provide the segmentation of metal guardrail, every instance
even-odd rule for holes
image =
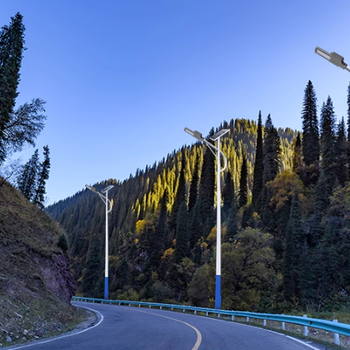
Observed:
[[[246,317],[248,323],[249,318],[260,319],[264,320],[264,326],[266,326],[266,320],[281,322],[283,331],[285,328],[285,323],[291,323],[304,326],[304,335],[308,336],[308,327],[311,327],[335,333],[335,344],[339,345],[339,334],[350,336],[350,324],[338,323],[337,320],[331,321],[312,318],[297,316],[293,316],[281,314],[256,313],[252,312],[236,311],[196,307],[183,305],[143,302],[141,301],[114,300],[98,299],[94,298],[80,297],[72,297],[72,301],[82,301],[96,303],[124,305],[129,305],[127,306],[135,305],[139,307],[144,306],[151,308],[153,307],[161,309],[168,309],[172,310],[176,309],[186,311],[193,311],[195,315],[198,312],[203,312],[207,316],[210,314],[216,314],[219,318],[221,315],[230,316],[233,321],[235,316],[240,317]]]

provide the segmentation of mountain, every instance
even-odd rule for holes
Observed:
[[[111,183],[115,186],[109,192],[109,197],[114,199],[114,206],[110,216],[109,239],[110,253],[109,261],[110,291],[110,298],[186,301],[189,297],[187,288],[197,268],[209,264],[215,253],[215,246],[213,238],[215,234],[215,175],[214,158],[201,142],[173,152],[161,161],[143,170],[137,169],[136,174],[123,182],[111,179],[93,185],[99,191]],[[83,190],[68,198],[46,208],[46,212],[63,227],[67,235],[75,278],[78,282],[78,294],[97,297],[103,297],[105,206],[98,196],[90,191]],[[251,198],[257,126],[254,121],[235,119],[221,124],[216,130],[227,127],[230,131],[228,136],[223,138],[221,148],[228,160],[228,167],[223,176],[223,199],[225,202],[225,188],[229,185],[234,188],[234,195],[238,196],[243,155],[247,156],[247,167],[248,197]],[[292,142],[298,132],[287,129],[278,129],[281,140],[281,170],[292,168]],[[226,198],[227,206],[223,208],[224,233],[226,232],[230,216],[229,211],[233,198]],[[244,208],[238,208],[238,214],[242,220]],[[180,209],[182,200],[186,202],[185,209]],[[215,134],[213,128],[209,134]],[[184,242],[182,251],[180,242]]]
[[[49,216],[25,199],[23,195],[0,177],[0,254],[1,258],[0,271],[0,343],[4,345],[17,341],[25,341],[46,336],[55,332],[69,329],[70,324],[75,321],[77,316],[76,312],[70,305],[71,296],[75,294],[76,289],[67,254],[64,250],[64,234],[57,224]]]

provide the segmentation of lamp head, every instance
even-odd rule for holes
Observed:
[[[329,62],[331,58],[331,54],[326,51],[323,49],[319,47],[316,47],[315,49],[315,53],[328,60]]]
[[[328,52],[323,49],[319,47],[316,47],[315,50],[316,53],[330,62],[339,67],[343,69],[347,69],[347,65],[344,61],[344,57],[343,57],[335,52],[328,53]]]
[[[86,185],[84,186],[93,192],[97,192],[95,188],[91,186]]]
[[[185,133],[186,132],[200,141],[203,141],[204,140],[202,136],[202,134],[197,131],[193,131],[187,128],[184,128]]]

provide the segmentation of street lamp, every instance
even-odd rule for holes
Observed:
[[[350,71],[350,69],[346,63],[344,61],[344,57],[334,52],[329,53],[323,49],[319,47],[316,47],[315,49],[315,53],[316,53],[330,62],[339,67],[346,70]]]
[[[201,136],[203,135],[197,131],[193,131],[187,128],[183,130],[200,141],[204,142],[217,159],[217,224],[216,247],[217,251],[216,256],[216,278],[215,301],[215,308],[220,310],[221,306],[221,187],[220,182],[221,178],[220,173],[226,169],[227,165],[227,159],[223,152],[220,149],[220,138],[227,133],[230,129],[222,129],[210,138],[212,140],[217,142],[217,148]],[[220,155],[222,155],[225,164],[223,168],[221,168]],[[217,153],[213,152],[217,150]]]
[[[104,295],[104,299],[107,300],[108,298],[108,255],[109,257],[108,250],[108,213],[111,212],[113,204],[113,199],[111,202],[108,198],[108,191],[114,187],[114,185],[110,185],[105,188],[99,192],[93,187],[86,185],[84,186],[93,192],[98,194],[105,204],[106,206],[106,227],[105,248],[105,280]],[[105,195],[101,194],[104,193]]]

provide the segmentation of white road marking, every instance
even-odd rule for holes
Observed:
[[[95,325],[80,331],[72,333],[42,341],[36,341],[32,343],[26,345],[9,347],[9,350],[13,349],[18,350],[16,349],[21,349],[33,346],[48,343],[60,339],[80,334],[88,331],[100,325],[104,319],[104,316],[98,311],[94,309],[79,305],[75,305],[75,306],[87,309],[96,313],[99,314],[100,318],[99,322]],[[177,322],[182,323],[191,328],[196,332],[197,336],[197,340],[195,344],[191,350],[198,350],[201,344],[202,340],[202,336],[200,332],[197,328],[186,322],[177,319],[162,315],[145,311],[137,310],[139,309],[129,308],[134,311],[145,313],[169,319]],[[284,336],[290,339],[300,343],[311,349],[316,350],[321,350],[303,341],[293,337],[274,331],[257,327],[266,331],[282,336]],[[237,325],[258,328],[251,325],[241,323],[234,323]],[[227,320],[211,318],[212,321],[227,322]],[[187,314],[188,316],[199,317],[203,316]],[[163,311],[168,311],[167,309]]]
[[[104,317],[101,313],[96,310],[83,306],[78,306],[94,312],[98,314],[101,318],[98,323],[93,326],[77,332],[71,333],[61,336],[56,337],[41,341],[36,341],[32,343],[21,346],[16,346],[8,348],[9,350],[11,349],[15,349],[15,350],[43,344],[58,340],[60,339],[69,337],[84,333],[93,329],[100,325],[104,319]]]
[[[306,346],[314,350],[320,350],[320,349],[313,346],[309,344],[305,343],[305,342],[295,338],[294,338],[290,336],[286,336],[289,338],[297,342],[301,343]]]
[[[252,325],[236,322],[234,322],[235,325],[249,327],[257,329],[261,329],[261,330],[273,333],[276,335],[283,336],[300,343],[314,350],[320,350],[320,348],[315,347],[309,344],[304,341],[298,339],[291,336],[286,335],[286,334],[275,331],[268,329],[263,328]],[[212,321],[223,322],[230,322],[232,321],[221,319],[211,318]],[[194,317],[198,317],[209,318],[205,316],[187,314]]]

